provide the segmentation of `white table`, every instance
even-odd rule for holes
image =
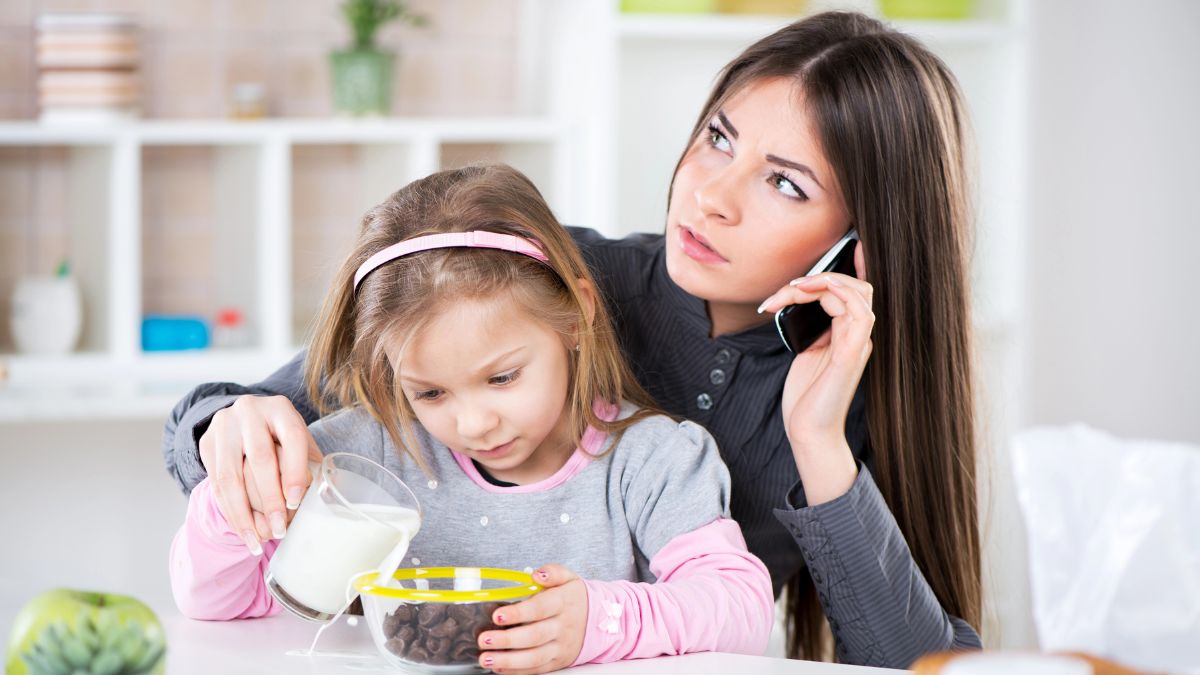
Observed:
[[[362,620],[353,628],[342,619],[325,631],[317,647],[317,652],[358,652],[359,658],[332,655],[302,656],[287,653],[307,650],[317,626],[283,613],[270,618],[229,622],[207,622],[190,620],[172,612],[162,617],[168,636],[168,674],[173,675],[224,673],[270,673],[318,674],[341,673],[357,674],[393,672],[378,654]],[[908,672],[903,671],[715,653],[681,656],[584,666],[571,670],[588,675],[653,675],[685,672],[691,675],[739,673],[762,675],[859,675]]]
[[[198,621],[181,616],[171,600],[147,592],[108,588],[117,593],[131,593],[146,600],[159,617],[167,634],[168,658],[166,672],[170,675],[198,675],[251,673],[332,674],[362,675],[372,673],[397,673],[380,656],[361,617],[353,627],[342,617],[322,634],[315,656],[296,655],[311,645],[318,626],[284,612],[269,618],[232,621]],[[732,672],[750,675],[860,675],[909,672],[895,670],[720,653],[700,653],[680,656],[583,666],[570,670],[588,675],[658,675],[670,673],[687,673],[691,675],[725,675]],[[0,591],[0,651],[5,649],[15,613],[35,592],[4,584]]]
[[[285,652],[307,649],[316,627],[285,613],[268,619],[227,622],[196,622],[180,615],[171,598],[165,557],[172,538],[183,519],[186,502],[164,474],[157,448],[162,426],[156,422],[129,429],[93,425],[38,428],[36,435],[45,451],[23,454],[0,472],[0,590],[0,656],[6,657],[7,639],[16,613],[33,595],[60,586],[133,595],[149,605],[163,621],[168,637],[168,674],[173,675],[209,675],[213,673],[375,673],[365,661],[289,656]],[[588,675],[640,675],[677,672],[752,675],[824,675],[902,672],[724,654],[700,654],[577,668]],[[350,649],[380,659],[363,623],[352,629],[340,620],[322,638],[320,650]],[[0,449],[26,447],[30,438],[9,433],[0,425]],[[79,445],[78,435],[90,433],[97,442]]]

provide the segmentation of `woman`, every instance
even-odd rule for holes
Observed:
[[[675,170],[665,234],[608,240],[589,230],[574,231],[613,311],[619,337],[640,381],[667,411],[704,424],[717,440],[734,480],[732,514],[743,527],[749,548],[771,571],[776,593],[788,585],[790,656],[817,659],[832,657],[823,614],[841,662],[903,668],[930,650],[977,647],[981,602],[967,256],[969,221],[965,151],[965,110],[949,69],[918,43],[861,14],[825,13],[797,22],[749,47],[723,70]],[[258,386],[202,385],[175,408],[165,436],[167,466],[187,490],[212,470],[220,500],[233,525],[264,538],[283,532],[286,513],[306,485],[305,460],[313,445],[304,425],[317,417],[301,382],[302,354]],[[770,314],[787,304],[817,302],[834,318],[831,329],[809,349],[794,357],[776,336]],[[853,226],[862,240],[856,255],[857,278],[828,272],[790,284]],[[246,484],[260,492],[265,515],[249,511]]]

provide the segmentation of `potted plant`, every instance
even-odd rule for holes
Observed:
[[[375,44],[375,33],[385,24],[397,20],[416,26],[424,25],[426,17],[412,13],[406,0],[345,0],[341,5],[341,10],[349,25],[353,36],[353,43],[350,48],[331,52],[331,60],[334,106],[336,113],[358,116],[369,115],[387,115],[390,110],[392,74],[395,58],[394,52],[378,48]]]

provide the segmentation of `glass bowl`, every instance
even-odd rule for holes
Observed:
[[[362,600],[365,619],[377,648],[389,663],[409,672],[444,674],[488,672],[479,666],[478,636],[484,631],[496,628],[491,616],[498,607],[527,599],[542,590],[529,574],[511,570],[488,568],[443,567],[439,568],[414,568],[397,570],[392,584],[386,587],[378,585],[378,572],[369,572],[358,575],[353,583]]]

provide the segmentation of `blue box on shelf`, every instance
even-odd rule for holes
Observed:
[[[210,344],[209,331],[206,323],[201,317],[182,315],[148,315],[143,318],[141,329],[141,342],[143,351],[175,351],[207,348]]]

